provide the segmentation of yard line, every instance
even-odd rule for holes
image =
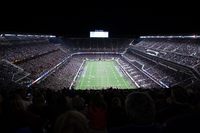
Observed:
[[[110,71],[108,66],[109,66],[111,65],[106,62],[106,83],[109,88],[111,83],[110,82]]]
[[[119,82],[118,78],[117,77],[116,69],[114,65],[115,65],[113,61],[112,63],[112,67],[111,65],[112,69],[111,69],[114,76],[115,80]],[[116,83],[118,84],[114,87],[120,87],[119,83]]]
[[[128,88],[128,86],[125,80],[125,79],[124,75],[123,78],[119,78],[122,79],[122,80],[124,84],[122,85],[127,87],[125,88]],[[120,73],[119,72],[119,71],[116,70],[116,72]],[[122,87],[121,84],[120,87]],[[115,64],[114,63],[114,65],[115,65]],[[118,68],[117,67],[117,69],[118,69]]]
[[[81,70],[85,62],[85,60],[84,60],[81,65],[74,78],[69,88],[71,89],[72,86],[75,82],[75,80],[79,74],[80,70]]]
[[[80,88],[78,89],[82,89],[82,84],[85,78],[84,78],[82,74],[80,78],[81,82],[80,80],[80,87],[79,85]],[[87,69],[83,71],[85,71],[85,75],[86,75],[88,66],[87,65],[86,63],[86,67],[83,69]]]

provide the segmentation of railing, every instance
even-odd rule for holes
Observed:
[[[116,61],[121,68],[124,73],[128,76],[137,87],[137,88],[141,88],[140,87],[137,82],[133,79],[125,69],[119,62],[117,59]]]
[[[122,55],[123,58],[127,61],[133,66],[136,68],[145,75],[152,80],[157,84],[162,87],[166,88],[170,88],[168,86],[163,83],[158,81],[153,78],[152,77],[150,74],[145,71],[142,70],[129,61],[129,59],[125,56]]]
[[[84,60],[79,68],[79,69],[76,74],[69,88],[70,89],[71,89],[77,78],[81,69],[82,69],[83,65],[85,62],[85,60]]]

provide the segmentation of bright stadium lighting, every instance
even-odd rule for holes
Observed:
[[[53,35],[48,36],[51,38],[55,38],[57,36]]]
[[[27,37],[29,35],[17,34],[17,36],[23,37]]]
[[[3,34],[6,36],[16,36],[16,34]]]
[[[109,36],[109,32],[101,30],[96,30],[94,31],[90,31],[90,38],[108,38]]]
[[[188,36],[140,36],[141,39],[145,39],[146,37],[146,39],[151,38],[162,38],[164,39],[167,38],[165,39],[170,38],[168,39],[173,38],[200,38],[200,36],[198,35],[190,35]]]

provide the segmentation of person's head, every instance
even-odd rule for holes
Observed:
[[[85,100],[81,97],[77,96],[72,99],[72,103],[74,108],[79,111],[84,110],[85,106]]]
[[[56,108],[56,112],[59,113],[56,115],[59,115],[67,111],[72,110],[72,102],[70,97],[66,96],[67,97],[63,96],[60,96],[56,98],[56,105],[55,105],[57,109]]]
[[[188,93],[186,90],[186,89],[179,87],[173,87],[175,88],[171,88],[171,98],[175,101],[173,102],[180,103],[187,103],[188,101],[188,96],[189,98]]]
[[[26,93],[27,93],[25,88],[17,88],[16,90],[16,94],[18,94],[22,97],[20,98],[25,98],[26,97]]]
[[[142,92],[134,92],[130,94],[129,94],[126,99],[125,104],[126,111],[127,113],[130,117],[133,122],[144,124],[147,123],[152,123],[154,121],[155,115],[155,104],[153,100],[149,94]]]
[[[81,113],[77,111],[69,111],[59,116],[56,121],[54,128],[54,132],[57,133],[88,133],[89,131],[88,121],[85,116]]]
[[[45,99],[43,95],[41,94],[37,94],[39,95],[35,95],[33,98],[33,104],[38,105],[44,105],[45,103]]]
[[[11,97],[10,101],[10,105],[11,109],[10,110],[14,112],[19,111],[25,111],[26,110],[25,107],[23,103],[23,101],[20,95],[16,94],[15,94]]]
[[[121,107],[122,106],[121,101],[119,97],[114,97],[112,100],[112,106],[115,107]]]
[[[91,105],[102,108],[106,108],[106,105],[103,95],[102,95],[99,93],[92,95],[92,96],[90,100]]]
[[[3,97],[0,93],[0,113],[2,113],[2,107],[3,101]]]
[[[3,97],[0,93],[0,105],[3,101]]]

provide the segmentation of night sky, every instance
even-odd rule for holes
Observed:
[[[136,3],[134,4],[130,2],[128,3],[115,3],[115,1],[111,1],[110,3],[103,3],[103,1],[100,1],[93,4],[84,3],[74,4],[66,4],[65,6],[61,6],[53,3],[51,6],[23,7],[24,8],[19,7],[12,9],[11,12],[7,13],[6,12],[1,15],[0,28],[0,33],[19,33],[42,34],[52,34],[65,36],[70,37],[89,37],[89,31],[97,29],[98,30],[105,30],[110,32],[110,37],[132,37],[142,35],[159,35],[199,34],[200,32],[200,26],[199,13],[198,8],[192,7],[186,4],[186,6],[169,4],[162,3],[158,5],[153,4],[148,6],[148,2],[144,7],[144,3]]]

